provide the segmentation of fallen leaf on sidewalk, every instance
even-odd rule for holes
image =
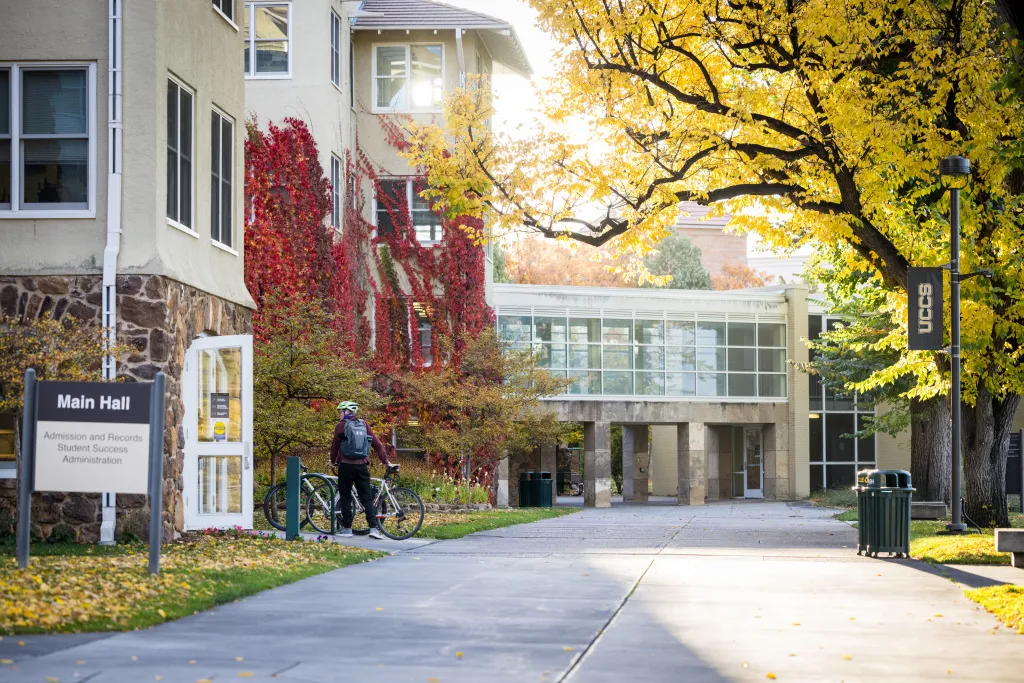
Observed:
[[[575,648],[573,647],[565,646],[561,649],[566,652],[571,652],[575,650]]]
[[[10,664],[14,664],[12,659],[4,658],[6,659],[0,659],[0,664],[6,665]]]
[[[384,611],[384,608],[380,607],[378,607],[377,606],[376,611]]]
[[[847,661],[852,660],[852,656],[850,655],[844,655],[843,654],[842,659]]]
[[[797,627],[801,625],[800,622],[793,622],[792,625]]]
[[[459,651],[458,653],[457,651],[455,656],[458,658],[462,658],[463,656],[463,652]]]
[[[239,656],[240,657],[235,657],[235,661],[240,662],[241,662],[245,659],[243,657]]]
[[[937,613],[933,616],[938,617],[943,617],[943,614],[941,613]]]
[[[239,672],[238,677],[245,678],[250,678],[254,675],[253,674],[252,672]]]
[[[771,680],[776,680],[776,676],[773,672],[768,672],[765,677]]]

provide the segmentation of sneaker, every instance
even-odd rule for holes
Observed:
[[[342,528],[337,534],[338,536],[343,537],[353,537],[353,532],[351,528]]]
[[[382,540],[385,538],[379,528],[374,528],[370,529],[369,533],[369,537],[375,539]]]

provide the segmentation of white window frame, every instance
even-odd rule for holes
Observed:
[[[231,207],[230,222],[228,229],[232,244],[225,243],[213,237],[212,212],[211,217],[210,235],[211,241],[214,246],[238,257],[238,251],[234,248],[235,240],[236,208],[234,204],[235,186],[235,157],[236,153],[235,136],[235,119],[219,108],[214,105],[211,111],[211,118],[216,117],[222,121],[220,135],[223,136],[223,120],[230,124],[231,138],[230,150],[232,155],[227,167],[231,170],[230,195],[227,199]],[[218,180],[217,192],[221,192],[223,177]],[[213,181],[211,168],[211,205],[212,203]],[[218,206],[222,206],[225,199],[221,194]],[[218,152],[223,150],[223,137],[221,139]],[[221,159],[221,172],[223,172],[225,160]],[[223,225],[217,234],[223,235]],[[213,151],[211,138],[211,163]],[[219,217],[223,217],[221,211]]]
[[[196,217],[196,185],[197,165],[196,152],[197,148],[196,105],[196,94],[194,90],[170,72],[167,76],[168,81],[175,83],[178,87],[190,93],[192,97],[191,110],[190,114],[192,123],[191,156],[191,175],[190,180],[191,190],[190,197],[191,201],[190,214],[192,227],[187,226],[175,219],[167,216],[167,224],[195,238],[199,238],[199,232],[195,229]],[[180,103],[180,94],[177,99],[179,109],[178,113],[179,131],[181,118]],[[179,203],[180,201],[181,176],[179,165]],[[169,141],[165,139],[164,150],[164,156],[166,159],[166,150]],[[165,121],[163,127],[166,132],[167,125]],[[169,192],[169,188],[165,187],[165,193]],[[166,166],[163,173],[166,179]],[[164,104],[163,110],[166,111],[166,102]]]
[[[331,83],[341,92],[341,74],[342,65],[341,54],[341,17],[331,8],[330,15],[330,51]]]
[[[371,47],[372,51],[371,58],[372,100],[371,111],[378,114],[397,113],[441,113],[440,102],[437,107],[423,108],[416,108],[411,105],[408,96],[412,79],[411,64],[411,47],[419,45],[441,46],[441,66],[442,94],[447,93],[446,65],[447,50],[444,43],[439,41],[414,41],[412,42],[399,42],[373,43]],[[379,47],[404,47],[406,54],[406,101],[402,107],[378,107],[378,90],[377,57]]]
[[[261,80],[279,80],[292,78],[294,59],[294,41],[293,36],[294,30],[293,3],[289,0],[245,1],[243,6],[248,14],[248,20],[250,28],[250,35],[248,39],[249,54],[251,63],[245,63],[244,79]],[[278,6],[287,5],[287,15],[288,69],[286,73],[275,73],[259,74],[254,71],[256,52],[255,46],[256,42],[254,21],[255,15],[255,8],[259,6]]]
[[[415,178],[407,176],[391,176],[389,177],[380,178],[381,182],[404,180],[406,185],[406,193],[407,207],[412,221],[414,185]],[[374,227],[374,236],[377,237],[378,215],[378,210],[376,188],[372,195],[372,223]],[[438,229],[442,235],[440,239],[426,241],[417,239],[417,243],[423,246],[434,246],[440,244],[443,239],[443,225],[439,225]],[[415,222],[413,222],[413,227],[415,231]]]
[[[330,156],[331,164],[330,170],[332,203],[331,220],[332,226],[336,231],[341,232],[341,220],[342,214],[341,193],[342,175],[341,171],[342,167],[341,160],[337,155],[332,152]]]
[[[96,96],[96,64],[92,62],[70,61],[66,62],[34,62],[30,63],[0,62],[0,69],[9,71],[10,93],[9,100],[11,155],[11,203],[9,208],[0,209],[0,218],[31,219],[64,218],[96,218],[97,157]],[[87,75],[86,82],[87,93],[88,177],[89,187],[86,208],[71,208],[65,209],[49,208],[43,209],[34,207],[25,209],[21,208],[21,190],[24,170],[21,163],[20,141],[21,137],[21,74],[23,70],[41,70],[84,67]]]
[[[232,8],[232,15],[237,15],[237,6],[240,0],[211,0],[211,6],[213,10],[237,32],[240,30],[238,25],[232,16],[227,16],[218,5],[218,3],[223,4],[230,3]]]

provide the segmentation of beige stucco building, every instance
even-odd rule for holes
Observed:
[[[246,444],[251,443],[251,408],[244,397],[245,367],[251,356],[251,299],[245,287],[242,225],[244,83],[236,68],[243,43],[231,1],[85,0],[72,3],[49,0],[10,6],[0,31],[0,312],[23,321],[49,314],[116,328],[116,340],[132,349],[119,367],[105,363],[105,375],[147,382],[162,370],[168,377],[164,512],[167,531],[182,528],[202,511],[252,509],[237,474],[246,467]],[[43,535],[62,524],[82,540],[112,539],[114,530],[113,497],[47,493],[34,520]],[[230,395],[229,442],[215,454],[201,446],[204,430],[198,427],[203,403],[189,393],[201,365],[205,368],[207,390],[216,385]],[[14,462],[0,461],[3,507],[12,507]],[[140,496],[123,496],[117,503],[122,509],[141,506]],[[218,338],[201,353],[194,341]]]

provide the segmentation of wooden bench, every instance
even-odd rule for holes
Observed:
[[[1007,552],[1011,553],[1011,562],[1012,566],[1024,569],[1024,529],[995,529],[995,547],[997,552]]]

